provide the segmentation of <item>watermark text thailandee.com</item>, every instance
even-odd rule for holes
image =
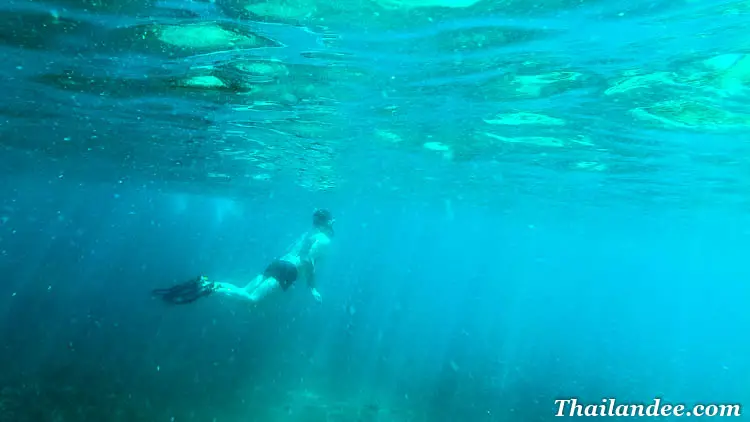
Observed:
[[[557,411],[555,416],[565,417],[600,416],[615,416],[619,417],[636,416],[641,417],[646,416],[650,417],[687,416],[705,416],[712,417],[733,416],[740,417],[742,408],[741,404],[701,404],[691,405],[662,403],[661,399],[654,399],[652,403],[648,404],[641,403],[637,404],[618,404],[616,399],[608,398],[602,399],[601,403],[593,404],[579,403],[576,398],[554,400]]]

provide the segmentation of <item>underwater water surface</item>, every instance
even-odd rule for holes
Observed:
[[[414,0],[14,1],[0,3],[0,275],[0,421],[449,422],[545,421],[554,417],[558,398],[649,402],[657,397],[673,403],[743,403],[750,400],[748,251],[750,247],[750,50],[748,1]],[[281,254],[309,227],[311,211],[318,207],[330,208],[337,222],[331,252],[319,270],[320,304],[300,284],[255,306],[216,294],[185,306],[165,306],[149,292],[201,275],[243,284]]]

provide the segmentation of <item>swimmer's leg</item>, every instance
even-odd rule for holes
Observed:
[[[269,277],[264,277],[261,273],[243,288],[229,283],[221,282],[215,283],[216,288],[216,292],[235,297],[247,300],[251,302],[257,302],[267,296],[275,290],[280,289],[280,285],[276,279]]]
[[[276,291],[281,290],[281,285],[275,278],[271,277],[263,278],[261,282],[250,294],[251,299],[253,302],[257,302],[263,299],[272,293]]]
[[[259,275],[249,283],[246,286],[242,287],[226,282],[215,282],[216,292],[222,294],[247,300],[251,300],[251,291],[255,289],[259,285],[262,280],[262,275]]]

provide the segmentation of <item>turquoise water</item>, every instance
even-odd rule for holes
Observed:
[[[593,403],[612,397],[624,402],[743,403],[749,399],[747,252],[750,246],[750,160],[748,1],[668,1],[658,2],[411,0],[331,1],[60,1],[7,1],[0,5],[0,140],[2,147],[0,190],[0,311],[0,421],[238,421],[405,422],[544,420],[554,418],[556,399],[574,397]],[[315,207],[331,208],[337,219],[332,253],[320,270],[320,305],[299,285],[257,307],[216,295],[182,307],[162,306],[148,292],[201,274],[238,283],[251,278],[306,230]]]

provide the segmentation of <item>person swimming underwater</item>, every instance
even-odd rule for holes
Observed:
[[[246,285],[241,287],[225,282],[215,282],[202,275],[170,288],[153,289],[152,294],[171,304],[188,304],[215,293],[224,294],[246,300],[255,304],[275,291],[285,291],[295,283],[298,279],[303,278],[316,301],[320,302],[322,298],[317,288],[316,271],[319,264],[326,255],[330,246],[334,234],[333,225],[334,220],[331,212],[325,209],[316,209],[312,217],[312,229],[302,235],[282,257],[274,260],[259,274]]]

